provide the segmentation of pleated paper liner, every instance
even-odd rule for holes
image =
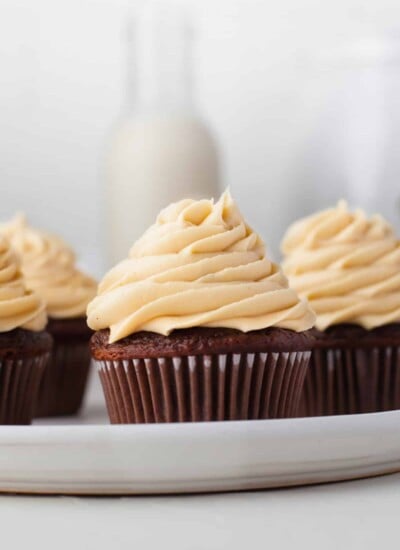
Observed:
[[[39,385],[45,369],[50,354],[47,353],[37,356],[18,359],[14,358],[6,359],[0,359],[0,424],[22,425],[31,423],[38,395]]]
[[[111,424],[166,422],[183,422],[279,418],[295,416],[297,410],[311,352],[245,353],[213,355],[205,355],[107,361],[96,361],[102,384]]]
[[[364,413],[386,411],[400,408],[400,348],[396,346],[385,346],[366,349],[320,349],[313,352],[298,413],[299,416],[314,416]]]
[[[91,360],[89,347],[87,341],[80,338],[63,340],[55,337],[53,349],[49,362],[40,385],[39,396],[35,416],[39,417],[65,415],[72,415],[78,412],[82,404]]]

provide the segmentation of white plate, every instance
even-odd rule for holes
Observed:
[[[305,419],[189,424],[115,426],[105,425],[106,417],[100,396],[92,396],[83,418],[52,421],[50,426],[44,419],[37,425],[26,427],[0,427],[0,491],[38,493],[109,494],[173,493],[253,489],[324,482],[376,475],[400,470],[400,411],[362,415]]]

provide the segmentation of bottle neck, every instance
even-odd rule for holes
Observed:
[[[192,39],[190,26],[182,11],[175,5],[154,3],[150,1],[143,6],[131,22],[129,34],[128,106],[131,110],[165,112],[188,112],[193,111],[192,58]]]

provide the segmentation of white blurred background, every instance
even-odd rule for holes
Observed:
[[[400,163],[400,3],[396,0],[339,0],[330,3],[317,0],[201,0],[182,0],[192,17],[195,34],[193,64],[195,97],[198,108],[218,142],[222,171],[220,188],[229,185],[250,223],[260,231],[275,255],[286,225],[297,217],[346,197],[354,204],[381,211],[400,229],[399,183]],[[60,234],[75,247],[83,265],[99,276],[108,265],[104,250],[107,206],[104,193],[104,161],[111,130],[124,112],[128,61],[126,27],[134,1],[120,0],[9,0],[0,0],[0,219],[8,218],[17,210],[25,211],[32,223]],[[130,204],[133,214],[137,204]]]

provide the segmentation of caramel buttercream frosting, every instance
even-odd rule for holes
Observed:
[[[99,286],[98,295],[88,306],[88,325],[95,330],[110,328],[110,344],[138,331],[149,331],[165,335],[176,329],[195,327],[220,327],[233,328],[245,332],[273,327],[279,327],[301,332],[313,327],[315,318],[306,301],[299,298],[296,292],[288,287],[288,283],[280,268],[268,259],[263,241],[246,223],[229,193],[225,192],[215,204],[213,200],[184,200],[170,205],[160,213],[156,221],[132,247],[127,258],[107,273]]]
[[[6,238],[0,235],[0,333],[11,331],[17,328],[27,329],[33,331],[39,331],[45,328],[47,321],[46,310],[44,301],[34,292],[27,290],[23,276],[20,269],[20,261]]]
[[[41,231],[28,225],[24,216],[18,215],[8,223],[0,225],[0,232],[8,238],[21,260],[21,268],[28,288],[35,291],[46,303],[48,316],[57,319],[84,317],[88,303],[96,294],[96,281],[82,272],[77,268],[75,255],[71,248],[59,237]]]
[[[337,206],[298,221],[289,228],[282,242],[282,250],[285,256],[283,267],[291,285],[303,297],[308,299],[317,316],[316,328],[323,330],[333,325],[344,323],[356,324],[368,329],[392,323],[400,322],[400,245],[393,229],[380,215],[367,216],[361,209],[350,211],[345,201],[340,201]]]

